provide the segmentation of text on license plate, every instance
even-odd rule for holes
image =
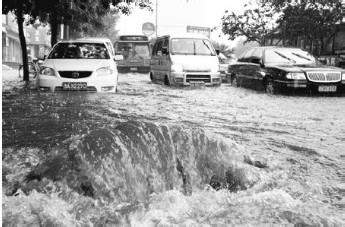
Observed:
[[[137,67],[130,67],[130,70],[133,71],[137,71],[138,70]]]
[[[318,89],[319,92],[336,92],[337,88],[337,86],[319,86]]]
[[[191,87],[194,87],[205,86],[205,82],[201,81],[191,81],[189,82]]]
[[[87,83],[85,82],[64,82],[62,83],[63,89],[68,90],[83,90],[87,89]]]

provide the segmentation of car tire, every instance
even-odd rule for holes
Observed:
[[[169,86],[170,86],[170,82],[167,75],[166,77],[165,75],[164,81],[164,85]]]
[[[277,94],[277,88],[274,83],[272,79],[267,79],[265,82],[265,92],[268,94],[272,94],[270,95]]]
[[[235,74],[231,80],[231,86],[235,87],[239,87],[237,75],[236,77]]]
[[[151,82],[154,82],[154,80],[152,72],[149,74]]]

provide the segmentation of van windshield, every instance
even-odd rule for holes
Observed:
[[[202,39],[182,38],[174,38],[176,39],[172,39],[171,52],[172,54],[181,55],[209,55],[214,56],[217,54],[208,39]]]

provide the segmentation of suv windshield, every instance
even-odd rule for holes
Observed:
[[[110,59],[109,54],[107,49],[105,45],[101,43],[85,43],[77,42],[75,43],[61,43],[57,44],[48,57],[50,59]]]
[[[217,54],[208,39],[201,39],[181,38],[174,38],[176,39],[172,39],[171,52],[172,54],[183,55],[210,55],[214,56]]]
[[[123,55],[124,59],[134,58],[135,59],[149,59],[150,57],[149,47],[148,43],[118,43],[116,47],[116,51],[117,53],[121,53]]]
[[[316,59],[310,54],[307,52],[300,49],[279,48],[275,48],[277,49],[269,49],[265,51],[265,63],[268,64],[316,64],[318,63]]]

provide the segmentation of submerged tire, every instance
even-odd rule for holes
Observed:
[[[231,86],[235,87],[239,87],[238,80],[236,76],[234,76],[231,81]]]
[[[169,86],[170,86],[170,82],[167,75],[166,77],[165,75],[164,84],[164,85]]]
[[[272,94],[270,95],[277,94],[277,90],[278,90],[274,83],[273,84],[273,80],[271,79],[267,79],[265,82],[265,92],[268,94]]]

